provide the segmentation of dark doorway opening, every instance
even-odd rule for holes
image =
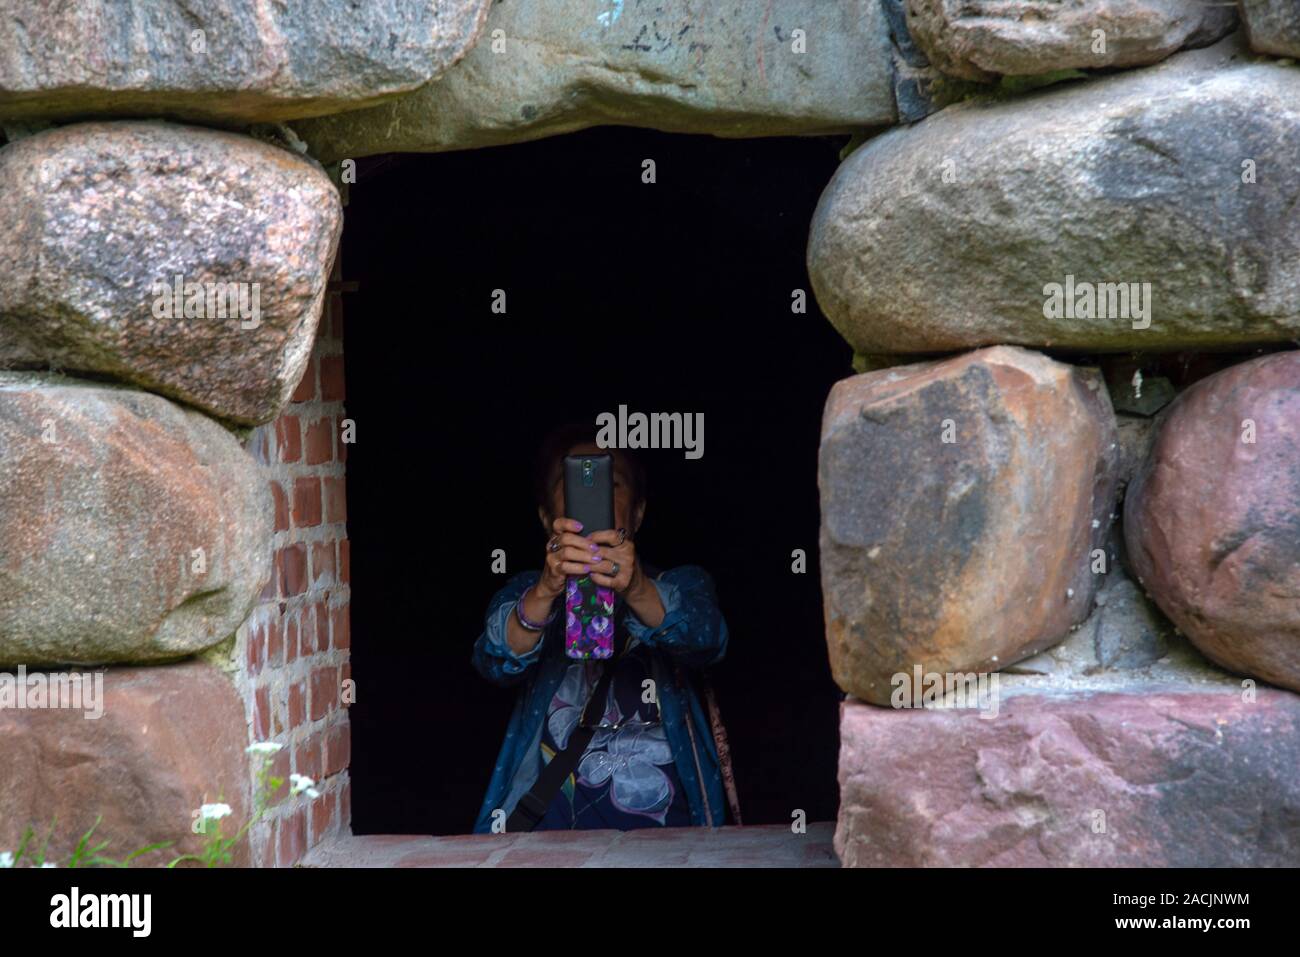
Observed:
[[[745,824],[788,823],[797,808],[811,821],[834,819],[837,807],[838,702],[825,651],[818,569],[817,447],[822,408],[831,383],[851,373],[851,351],[816,309],[804,264],[808,227],[819,195],[837,166],[843,138],[732,141],[608,128],[512,147],[452,154],[390,157],[361,162],[345,213],[343,276],[360,284],[346,302],[347,415],[357,422],[357,442],[348,449],[347,486],[352,578],[352,659],[358,699],[351,709],[353,832],[450,834],[470,831],[499,749],[515,693],[490,686],[471,668],[470,653],[490,597],[508,578],[491,572],[492,551],[505,549],[508,574],[540,566],[544,538],[531,497],[529,468],[540,437],[554,425],[618,410],[704,413],[704,456],[688,461],[681,450],[644,450],[651,495],[638,551],[659,567],[698,563],[714,576],[731,636],[728,658],[711,672],[732,747]],[[795,289],[808,291],[807,314],[791,312]],[[794,549],[807,553],[807,573],[792,573]],[[657,183],[642,182],[643,160],[654,159]],[[506,314],[490,311],[497,288],[506,293]]]

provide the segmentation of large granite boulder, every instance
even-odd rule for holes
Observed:
[[[239,134],[160,123],[125,121],[69,125],[27,137],[0,149],[0,177],[6,185],[5,203],[0,204],[0,368],[50,368],[103,374],[178,399],[238,424],[270,421],[288,400],[308,361],[341,228],[341,205],[337,191],[321,169],[290,152]]]
[[[1101,376],[1016,347],[994,347],[944,361],[891,368],[842,380],[833,388],[824,413],[819,469],[822,514],[821,563],[828,645],[833,677],[842,689],[874,704],[890,703],[897,674],[995,671],[1055,644],[1088,615],[1096,585],[1091,553],[1103,543],[1115,501],[1118,455],[1115,422]]]
[[[668,131],[739,137],[837,132],[891,124],[895,119],[890,43],[879,0],[825,3],[808,0],[728,0],[708,3],[680,0],[644,4],[621,0],[552,0],[546,3],[500,2],[493,7],[481,40],[464,60],[431,85],[376,108],[294,124],[298,133],[325,162],[386,152],[437,151],[513,143],[605,124],[643,126]]]
[[[1230,38],[1210,48],[1178,54],[1159,66],[1050,89],[1010,101],[976,100],[951,106],[916,126],[888,131],[852,153],[828,186],[813,220],[808,253],[809,272],[821,309],[858,352],[896,354],[939,352],[999,343],[1093,351],[1204,349],[1295,340],[1300,336],[1300,205],[1292,201],[1300,191],[1300,71],[1274,62],[1253,60]]]
[[[949,75],[976,81],[992,80],[1000,75],[1025,76],[1077,68],[1135,67],[1155,63],[1184,47],[1205,45],[1219,39],[1236,24],[1232,6],[1187,0],[1048,0],[906,0],[906,19],[911,36],[933,65]]]
[[[263,0],[110,0],[106,2],[51,3],[46,0],[0,0],[0,119],[60,119],[105,116],[166,115],[204,121],[270,121],[324,114],[372,104],[430,81],[465,54],[479,35],[491,0],[316,0],[309,2],[267,2]]]
[[[840,808],[834,846],[844,866],[1296,867],[1300,860],[1300,695],[1262,688],[1254,698],[1227,684],[1208,688],[1136,685],[1103,691],[1002,694],[996,718],[973,708],[888,709],[846,699],[841,711]]]
[[[147,393],[41,375],[0,373],[0,665],[160,661],[194,654],[229,637],[246,617],[271,572],[273,509],[268,484],[234,436],[207,417]]]
[[[1244,362],[1200,381],[1178,397],[1163,416],[1153,448],[1129,487],[1125,503],[1124,524],[1129,559],[1141,582],[1162,609],[1203,653],[1229,670],[1300,691],[1300,351],[1288,351]]]
[[[199,854],[206,838],[194,832],[194,813],[204,804],[227,803],[232,813],[221,821],[223,836],[233,837],[251,814],[246,726],[243,706],[229,678],[205,663],[193,662],[163,667],[111,668],[104,672],[41,673],[27,672],[0,673],[0,698],[22,694],[25,705],[0,707],[0,811],[0,852],[14,853],[28,826],[36,833],[38,847],[54,825],[45,859],[66,867],[76,842],[102,816],[91,843],[110,842],[102,854],[119,861],[140,848],[166,841],[175,842],[171,847],[140,856],[132,866],[162,866],[181,854]],[[246,839],[234,846],[231,864],[249,866],[249,848]],[[34,705],[35,700],[50,702],[56,698],[64,706]],[[80,707],[67,707],[79,695]],[[46,689],[38,700],[37,687]]]
[[[1243,23],[1251,48],[1257,52],[1292,58],[1300,58],[1300,4],[1293,0],[1238,0]]]

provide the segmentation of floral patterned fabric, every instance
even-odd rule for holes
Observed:
[[[612,588],[597,585],[590,577],[568,577],[566,581],[565,597],[566,615],[566,655],[574,659],[607,659],[613,656],[614,638],[614,623],[613,618],[617,595]]]
[[[596,729],[574,773],[569,776],[536,829],[583,828],[631,829],[650,826],[690,826],[690,812],[656,701],[641,700],[653,696],[644,689],[651,672],[645,646],[634,645],[616,662],[601,723],[609,727]],[[599,678],[601,666],[574,660],[554,696],[541,741],[544,765],[566,746],[580,718],[582,708]]]

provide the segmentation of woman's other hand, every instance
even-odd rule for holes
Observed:
[[[658,627],[666,614],[658,591],[643,573],[637,560],[634,542],[625,529],[596,531],[591,534],[590,541],[598,545],[597,562],[592,567],[590,576],[597,585],[610,588],[621,595],[642,622],[651,628]]]
[[[600,530],[592,533],[589,539],[597,548],[595,562],[590,573],[592,580],[600,586],[610,588],[623,595],[640,575],[634,543],[624,530]]]

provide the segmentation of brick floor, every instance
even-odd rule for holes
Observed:
[[[344,834],[312,849],[301,864],[308,867],[720,867],[839,867],[832,845],[834,822],[808,824],[806,834],[794,834],[787,825],[727,827],[717,829],[695,828],[550,832],[435,837],[414,835],[353,836]]]

